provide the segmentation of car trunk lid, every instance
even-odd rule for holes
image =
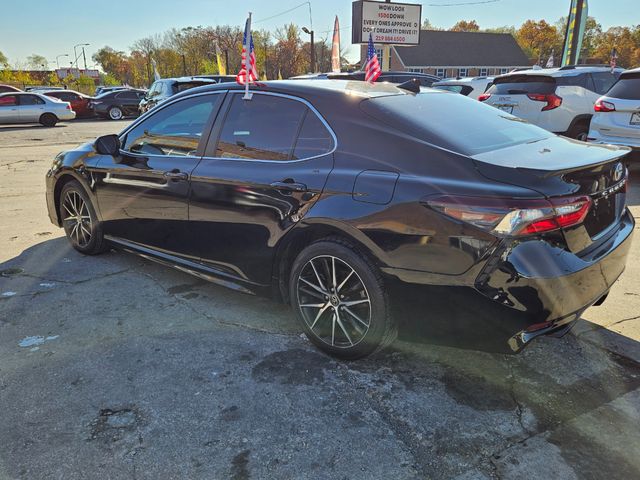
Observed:
[[[506,112],[527,120],[535,124],[538,120],[547,103],[546,97],[554,94],[557,86],[556,81],[553,77],[546,75],[514,74],[496,78],[493,85],[487,90],[488,98],[484,101],[488,104]]]
[[[625,155],[631,150],[625,147],[590,145],[561,137],[554,136],[546,139],[473,156],[477,168],[481,174],[490,179],[535,190],[548,198],[588,196],[592,202],[591,210],[583,223],[590,238],[594,239],[621,217],[626,204],[626,169],[623,162]]]

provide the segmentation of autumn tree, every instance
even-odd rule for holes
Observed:
[[[522,49],[530,58],[540,58],[546,56],[553,50],[560,51],[563,44],[563,38],[555,26],[551,25],[544,20],[537,21],[531,20],[527,20],[516,32],[515,38]]]
[[[468,21],[464,20],[460,20],[452,27],[451,27],[450,31],[463,32],[476,32],[480,30],[479,26],[475,20]]]
[[[632,27],[612,27],[598,36],[596,42],[594,50],[594,56],[604,63],[608,62],[610,58],[610,54],[613,48],[616,48],[618,57],[617,65],[627,68],[631,68],[640,64],[640,26]]]

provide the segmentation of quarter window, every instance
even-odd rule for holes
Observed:
[[[189,156],[195,155],[206,125],[212,113],[216,108],[222,97],[218,94],[199,96],[185,99],[161,109],[128,132],[124,145],[124,150],[134,153],[153,155]]]
[[[284,161],[290,160],[295,140],[307,108],[304,104],[298,101],[277,96],[254,94],[250,101],[243,100],[241,95],[235,94],[221,130],[216,150],[216,157]]]
[[[333,138],[325,126],[319,118],[314,112],[307,110],[305,118],[294,148],[293,159],[304,159],[329,153],[332,149],[334,144]]]
[[[595,87],[595,92],[602,95],[608,92],[609,90],[617,80],[621,74],[618,72],[614,73],[606,72],[597,72],[591,74]]]

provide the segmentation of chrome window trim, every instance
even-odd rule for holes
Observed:
[[[277,92],[250,91],[254,95],[267,95],[291,99],[305,104],[320,120],[325,127],[329,132],[333,140],[333,148],[327,152],[322,154],[300,159],[294,159],[283,161],[240,158],[234,157],[227,157],[203,156],[202,160],[212,160],[252,162],[257,163],[284,164],[303,162],[333,154],[337,149],[338,144],[336,135],[333,130],[323,117],[312,104],[305,99],[291,95]],[[235,95],[243,95],[244,91],[229,90],[229,92]],[[219,140],[219,136],[215,143],[217,144]]]

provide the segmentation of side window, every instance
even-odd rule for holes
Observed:
[[[17,96],[15,95],[3,95],[5,96],[0,96],[0,107],[6,107],[13,106],[17,105]]]
[[[574,86],[586,88],[589,86],[586,81],[588,75],[584,74],[579,74],[581,75],[576,75],[556,78],[556,82],[558,86]]]
[[[162,88],[162,82],[154,82],[151,87],[147,94],[149,98],[156,96],[159,94]]]
[[[43,100],[38,97],[34,95],[21,95],[20,98],[20,105],[34,105],[45,104],[44,100]]]
[[[620,74],[617,72],[613,74],[609,72],[597,72],[591,74],[595,87],[595,92],[602,95],[608,92],[609,90],[617,80]]]
[[[209,117],[216,108],[222,96],[218,94],[199,96],[185,99],[163,108],[139,124],[127,134],[123,149],[133,153],[153,155],[189,156],[195,155]]]
[[[296,100],[270,95],[254,94],[251,101],[244,101],[241,95],[235,94],[223,124],[216,150],[216,157],[254,159],[278,161],[286,161],[290,159],[295,140],[307,108],[304,104]]]
[[[126,91],[121,93],[117,94],[115,98],[121,100],[135,100],[137,99],[137,95],[133,92]]]
[[[292,159],[304,159],[329,153],[334,148],[334,141],[332,136],[318,116],[312,111],[307,109],[306,115],[296,142]]]

